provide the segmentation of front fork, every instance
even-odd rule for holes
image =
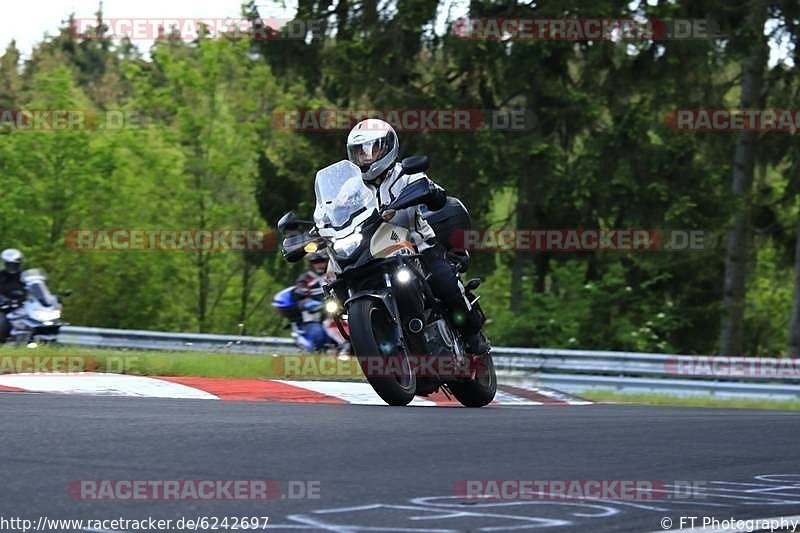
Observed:
[[[385,286],[388,292],[385,302],[389,307],[389,311],[395,324],[395,334],[398,342],[405,353],[409,353],[408,346],[403,327],[401,316],[390,275],[388,272],[384,272],[383,277]]]
[[[424,306],[420,292],[425,288],[424,284],[418,284],[418,291],[410,290],[408,299],[403,295],[397,296],[390,271],[383,271],[381,278],[386,291],[382,297],[376,292],[364,291],[363,296],[361,292],[354,293],[350,287],[347,288],[347,299],[344,305],[348,307],[353,298],[363,297],[379,299],[389,312],[395,327],[395,335],[401,348],[408,354],[410,349],[409,340],[402,320],[401,307],[411,318],[418,318],[424,326]],[[339,299],[334,282],[322,286],[326,298]],[[334,319],[341,334],[349,341],[349,336],[345,331],[342,323],[341,314]],[[408,335],[422,335],[421,342],[424,347],[424,333],[422,329],[416,334],[409,330]],[[413,269],[417,275],[421,275],[418,269]]]
[[[338,314],[332,318],[339,332],[344,339],[349,342],[350,338],[348,331],[345,330],[342,319],[345,310],[343,308],[343,313]],[[337,301],[339,300],[333,288],[332,289],[332,284],[322,284],[322,288],[325,299],[333,299]],[[352,295],[352,291],[348,288],[349,294]]]

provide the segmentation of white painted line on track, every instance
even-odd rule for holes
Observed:
[[[56,373],[46,373],[42,374],[10,374],[0,375],[0,385],[18,388],[33,392],[119,396],[194,399],[219,399],[215,395],[192,387],[148,377],[107,373],[74,373],[70,374]]]
[[[341,399],[351,404],[364,405],[387,405],[377,394],[367,382],[319,381],[293,381],[277,380],[282,383],[311,390],[323,394]],[[410,404],[417,406],[436,406],[435,402],[418,397],[415,397]]]
[[[227,399],[220,390],[224,389],[224,378],[198,378],[193,382],[188,377],[185,384],[176,379],[121,374],[84,372],[86,373],[70,373],[8,374],[0,375],[0,393],[53,393],[81,395],[140,397],[183,399],[209,399],[214,400]],[[331,399],[338,399],[345,403],[360,405],[386,405],[367,382],[284,380],[266,380],[276,384],[281,383],[295,389],[305,389],[311,395],[315,393]],[[532,390],[520,387],[520,391],[499,389],[491,406],[539,406],[547,404],[572,405],[592,402],[578,401],[552,390],[545,396],[542,390]],[[409,405],[430,407],[459,405],[454,401],[446,401],[442,395],[431,397],[415,397]],[[255,401],[281,401],[286,399],[279,394],[270,397],[269,386],[264,391],[253,390],[251,399]],[[229,385],[236,391],[236,380],[232,379]],[[249,399],[244,393],[235,399]],[[535,392],[532,400],[525,391]]]
[[[497,389],[495,396],[494,403],[498,403],[504,405],[544,405],[543,402],[532,400],[519,396],[514,395]]]

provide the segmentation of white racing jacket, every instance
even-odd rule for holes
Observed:
[[[419,251],[430,248],[434,245],[435,232],[422,216],[420,205],[398,210],[389,223],[406,228],[410,231],[410,238]],[[392,202],[410,183],[427,177],[425,173],[407,174],[400,175],[401,171],[401,163],[396,163],[380,184],[376,187],[375,183],[364,182],[377,196],[379,207],[383,208]]]

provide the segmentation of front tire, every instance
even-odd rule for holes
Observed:
[[[463,381],[456,381],[448,383],[448,387],[459,402],[466,407],[482,407],[490,403],[495,397],[497,386],[497,380],[492,358],[490,352],[481,356],[476,356],[471,366],[475,368],[475,374],[471,379]]]
[[[364,299],[353,302],[348,311],[350,330],[350,337],[353,353],[357,356],[363,372],[376,393],[388,404],[394,406],[405,406],[413,400],[416,392],[416,376],[412,369],[407,355],[402,352],[400,340],[396,338],[396,330],[395,325],[389,313],[383,305],[371,299]],[[384,357],[382,369],[392,368],[402,370],[399,376],[372,375],[375,371],[368,364],[369,358]]]

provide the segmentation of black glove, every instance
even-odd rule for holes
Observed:
[[[427,177],[423,177],[408,184],[392,202],[385,206],[384,211],[395,211],[406,208],[423,204],[433,211],[440,209],[446,204],[447,198],[446,191]]]
[[[428,196],[424,200],[423,202],[429,210],[434,211],[438,210],[445,206],[447,199],[447,195],[445,190],[430,179],[431,191]]]

